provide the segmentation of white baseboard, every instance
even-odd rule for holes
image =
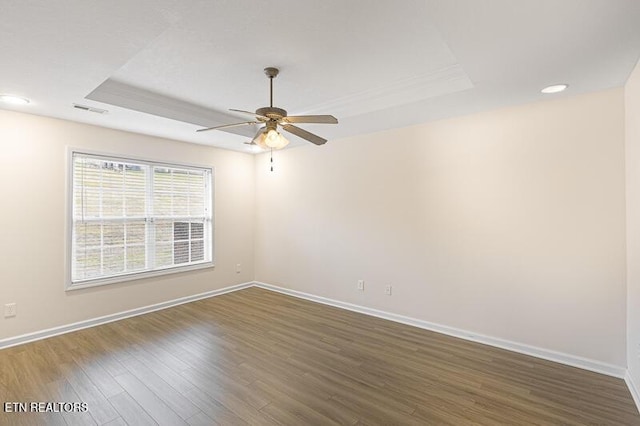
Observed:
[[[638,406],[640,400],[638,391],[627,372],[626,368],[576,356],[501,339],[426,321],[335,300],[298,291],[254,281],[177,299],[61,326],[0,340],[0,349],[6,348],[91,327],[195,301],[220,295],[254,286],[300,298],[389,320],[448,335],[552,361],[571,366],[619,378],[624,378]]]
[[[640,393],[629,372],[627,371],[624,377],[625,382],[631,394],[636,406],[640,412]]]
[[[348,303],[260,282],[255,282],[255,286],[269,290],[312,301],[401,323],[463,339],[496,347],[579,368],[619,378],[625,378],[626,368],[598,361],[506,340],[430,322]]]
[[[248,282],[215,290],[171,300],[143,307],[78,322],[18,336],[0,340],[0,349],[4,349],[10,347],[67,333],[123,319],[148,313],[203,299],[221,295],[227,293],[251,287],[255,284],[252,282]]]

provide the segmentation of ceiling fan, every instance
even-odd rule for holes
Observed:
[[[270,106],[257,109],[255,113],[248,111],[234,109],[230,109],[230,111],[246,114],[253,116],[255,120],[231,124],[217,126],[196,130],[199,132],[253,124],[265,124],[258,131],[252,140],[249,144],[255,144],[267,149],[278,149],[283,148],[290,142],[278,132],[278,125],[283,130],[302,138],[317,145],[321,145],[327,142],[327,140],[292,124],[293,123],[333,124],[337,124],[338,120],[331,115],[318,115],[288,116],[286,110],[273,106],[273,80],[279,73],[279,69],[273,67],[263,69],[270,82]]]

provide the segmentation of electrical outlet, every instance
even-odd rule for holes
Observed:
[[[241,271],[241,265],[239,262],[236,266],[236,273],[240,273]]]
[[[358,280],[357,287],[358,290],[363,291],[364,291],[364,280]]]
[[[390,296],[392,293],[392,285],[386,285],[385,288],[385,294]]]
[[[17,307],[16,303],[9,303],[4,305],[4,317],[7,318],[16,316],[17,312]]]

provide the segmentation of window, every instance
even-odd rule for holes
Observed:
[[[212,222],[211,169],[157,163],[73,152],[71,176],[72,195],[70,288],[113,282],[140,275],[171,271],[178,268],[210,266],[212,262]]]

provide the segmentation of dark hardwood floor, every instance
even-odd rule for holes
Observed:
[[[1,425],[154,425],[273,425],[347,424],[352,425],[470,425],[558,425],[640,425],[640,417],[622,380],[299,299],[257,288],[253,288],[0,351],[0,402],[58,401],[87,403],[87,413],[0,413]]]

